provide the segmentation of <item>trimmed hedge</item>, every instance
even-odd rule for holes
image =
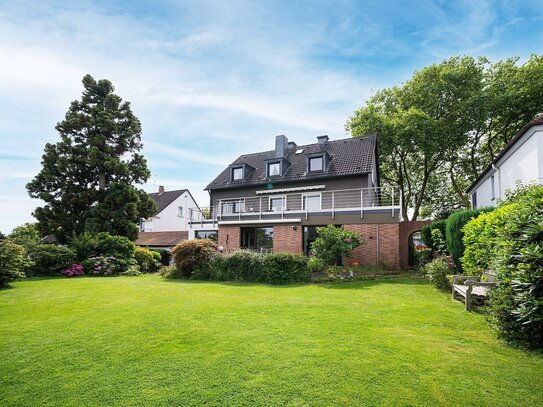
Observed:
[[[463,242],[463,238],[464,234],[462,229],[470,220],[477,217],[480,213],[492,211],[495,208],[483,208],[475,210],[471,209],[456,212],[450,215],[446,222],[446,231],[445,236],[448,250],[458,270],[462,270],[461,259],[464,254],[465,248]]]

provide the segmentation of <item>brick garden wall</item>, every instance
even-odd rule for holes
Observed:
[[[294,230],[292,225],[274,225],[273,234],[273,250],[275,253],[280,252],[287,252],[301,254],[303,251],[302,242],[303,244],[303,227],[299,226],[300,225],[296,226],[296,230]]]
[[[354,250],[353,257],[347,260],[347,264],[350,265],[355,262],[361,265],[370,265],[375,266],[383,264],[389,267],[396,268],[400,268],[399,231],[399,224],[353,224],[351,225],[344,225],[344,228],[350,230],[360,233],[362,238],[366,240],[367,244],[362,245]]]
[[[400,248],[400,266],[403,268],[409,268],[409,239],[412,234],[418,231],[421,231],[422,227],[433,222],[428,220],[424,220],[422,221],[408,221],[400,222],[399,226],[400,234],[400,238],[399,242]]]

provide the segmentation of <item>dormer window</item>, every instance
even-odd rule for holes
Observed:
[[[316,157],[312,157],[308,159],[309,168],[309,172],[323,171],[324,169],[324,161],[323,156],[318,156]]]
[[[241,180],[244,178],[243,175],[243,167],[239,167],[237,168],[232,168],[232,181]]]
[[[281,175],[281,163],[279,162],[275,162],[273,163],[268,163],[268,177],[279,176]]]

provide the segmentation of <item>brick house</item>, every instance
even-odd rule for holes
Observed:
[[[400,197],[397,191],[390,188],[381,188],[380,184],[376,137],[372,136],[333,140],[329,140],[328,136],[317,137],[317,143],[299,146],[281,135],[276,137],[274,150],[241,155],[218,175],[206,188],[210,195],[210,205],[205,214],[194,211],[193,222],[208,222],[218,224],[218,243],[227,252],[242,248],[263,252],[288,252],[309,254],[311,242],[316,238],[316,227],[331,224],[359,232],[368,243],[356,249],[354,258],[347,261],[370,265],[386,264],[393,267],[400,267]]]

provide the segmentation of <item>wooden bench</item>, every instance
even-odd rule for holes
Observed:
[[[465,303],[465,309],[470,312],[473,304],[482,304],[488,296],[489,291],[496,283],[496,278],[494,272],[486,271],[480,276],[453,275],[452,294],[452,299],[455,300],[459,297],[463,298]],[[480,281],[482,277],[487,277],[485,282]]]

